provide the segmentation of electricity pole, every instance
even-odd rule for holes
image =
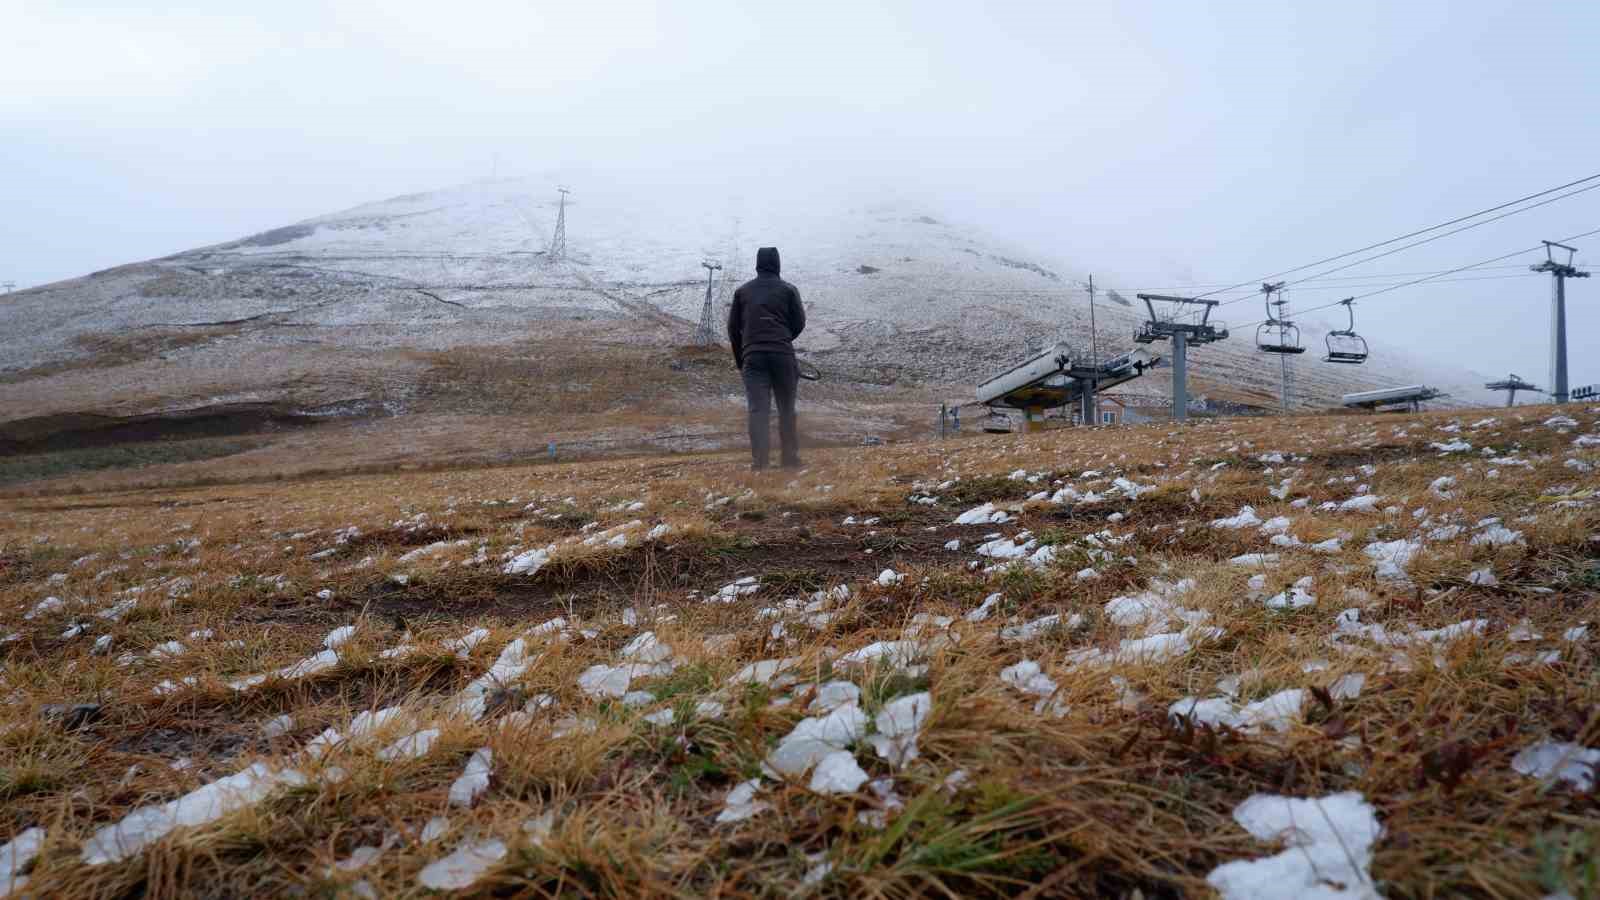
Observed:
[[[7,280],[9,281],[0,282],[0,287],[3,287],[5,293],[10,293],[15,287],[16,282]]]
[[[1091,426],[1097,424],[1094,420],[1097,416],[1097,405],[1095,399],[1096,380],[1089,379],[1080,407],[1080,417],[1084,426]],[[1095,320],[1095,290],[1092,273],[1088,280],[1088,294],[1091,317],[1091,364],[1095,367],[1099,366],[1097,338],[1097,330]]]
[[[706,260],[701,263],[708,273],[708,280],[700,324],[697,332],[696,343],[702,346],[713,346],[716,342],[714,337],[713,316],[713,284],[715,273],[722,269],[721,264]]]
[[[1092,273],[1088,279],[1088,294],[1091,317],[1091,332],[1092,364],[1099,365],[1097,341],[1097,330],[1095,322],[1095,289]]]
[[[557,222],[547,258],[548,262],[552,263],[560,261],[564,257],[566,249],[566,232],[564,212],[566,195],[571,192],[566,187],[558,187],[558,191],[561,195],[559,205]]]
[[[1550,272],[1554,277],[1552,304],[1551,359],[1551,395],[1555,403],[1562,404],[1569,400],[1568,383],[1566,325],[1564,283],[1566,278],[1587,278],[1590,273],[1576,269],[1571,263],[1576,248],[1549,241],[1543,241],[1547,252],[1547,261],[1529,268],[1536,272]],[[1553,260],[1553,249],[1567,250],[1568,256],[1566,263],[1559,263]]]

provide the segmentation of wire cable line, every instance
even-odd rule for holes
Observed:
[[[1600,188],[1600,182],[1562,194],[1488,218],[1466,224],[1456,228],[1366,257],[1325,270],[1317,275],[1299,279],[1288,280],[1285,285],[1292,286],[1385,257],[1468,230],[1478,227],[1582,193]],[[1223,303],[1224,307],[1249,298],[1237,298]]]
[[[1520,204],[1587,183],[1600,180],[1600,172],[1586,177],[1531,194],[1440,223],[1379,242],[1302,265],[1244,281],[1210,292],[1219,293],[1236,288],[1256,285],[1279,277],[1383,247],[1436,231]],[[1199,297],[1210,296],[1202,293]]]
[[[1406,287],[1433,281],[1445,275],[1463,271],[1544,249],[1544,243],[1530,247],[1432,275],[1390,285],[1357,295],[1349,299],[1360,300],[1383,294]],[[1600,233],[1600,228],[1560,238],[1560,243],[1576,240]],[[1340,305],[1342,300],[1330,303],[1299,310],[1297,314],[1312,312]]]

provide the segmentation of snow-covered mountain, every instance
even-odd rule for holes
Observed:
[[[559,204],[553,182],[545,179],[496,179],[384,200],[232,241],[8,295],[0,310],[0,327],[9,336],[0,351],[0,403],[16,417],[83,408],[124,408],[142,396],[172,405],[233,399],[343,400],[362,392],[364,354],[385,354],[384,379],[409,378],[398,351],[500,346],[582,330],[615,342],[685,343],[700,317],[709,258],[725,265],[715,286],[718,329],[731,287],[750,275],[757,246],[780,247],[784,276],[801,287],[812,323],[801,342],[819,364],[845,379],[878,384],[917,381],[952,386],[974,383],[1035,345],[1062,338],[1087,350],[1089,317],[1082,261],[1064,262],[1005,243],[903,199],[786,196],[782,187],[753,194],[609,183],[579,184],[566,205],[566,254],[557,260],[548,253]],[[1481,376],[1431,367],[1376,343],[1369,366],[1333,366],[1318,361],[1322,333],[1307,327],[1304,341],[1315,349],[1294,361],[1296,397],[1304,407],[1332,406],[1342,392],[1424,381],[1464,399],[1482,400]],[[1191,353],[1197,388],[1269,402],[1277,393],[1278,361],[1254,351],[1246,328],[1232,339]],[[1096,316],[1102,353],[1127,349],[1144,309],[1135,300],[1101,292]],[[1166,378],[1158,374],[1133,383],[1142,392],[1164,392]],[[126,358],[84,366],[111,346]]]

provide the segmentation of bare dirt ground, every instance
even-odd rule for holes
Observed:
[[[0,502],[0,676],[8,701],[0,732],[0,882],[39,896],[488,895],[928,895],[1338,897],[1595,895],[1600,744],[1600,409],[1569,406],[1422,414],[1235,420],[812,450],[805,471],[753,475],[737,452],[357,474],[254,479],[251,452],[178,465],[151,487],[14,495]]]

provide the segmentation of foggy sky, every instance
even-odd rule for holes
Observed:
[[[572,171],[711,183],[811,185],[820,198],[894,190],[1125,289],[1246,281],[1600,171],[1599,4],[1462,0],[1248,3],[578,3],[373,0],[153,3],[7,0],[0,4],[0,278],[28,286],[229,239],[358,204],[490,175]],[[1547,382],[1549,277],[1529,275],[1394,290],[1358,307],[1362,329],[1436,360]],[[1338,274],[1429,273],[1600,226],[1600,189]],[[1600,277],[1568,283],[1573,385],[1600,381]],[[1291,293],[1296,306],[1311,306],[1371,288],[1338,281]],[[1248,322],[1258,304],[1239,303],[1224,318]],[[1600,234],[1581,242],[1589,259],[1600,260]],[[1473,276],[1525,273],[1502,267]]]

